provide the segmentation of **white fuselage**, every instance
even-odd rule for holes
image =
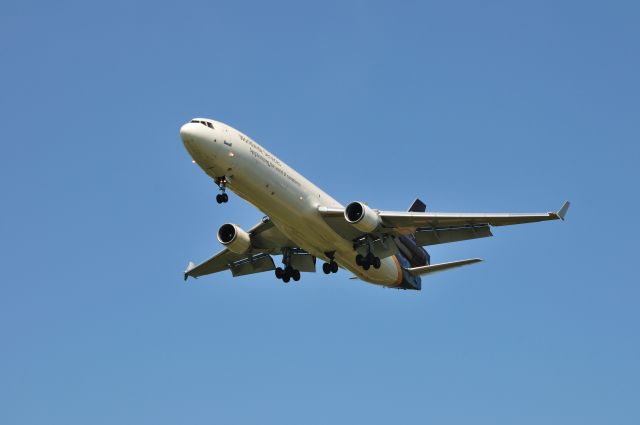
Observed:
[[[328,261],[327,252],[335,251],[334,259],[342,267],[349,270],[364,281],[387,286],[398,286],[402,280],[402,269],[395,255],[384,259],[379,269],[371,268],[366,271],[355,263],[355,253],[352,241],[344,239],[328,225],[318,211],[318,207],[343,208],[341,204],[247,136],[224,123],[207,119],[195,119],[210,123],[213,128],[197,122],[191,122],[184,125],[180,131],[184,145],[195,162],[212,178],[226,176],[228,188],[266,214],[278,229],[298,247],[319,258]]]

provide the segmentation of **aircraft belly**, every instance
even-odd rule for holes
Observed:
[[[355,263],[355,253],[352,247],[352,241],[344,239],[329,226],[317,211],[317,195],[312,187],[307,187],[303,184],[295,185],[272,169],[265,167],[255,159],[244,155],[237,155],[236,160],[243,171],[231,180],[229,187],[241,197],[268,215],[271,220],[283,234],[298,246],[313,255],[326,261],[328,259],[325,253],[335,251],[335,259],[340,266],[348,270],[365,282],[388,286],[398,286],[402,279],[402,270],[395,257],[383,258],[379,269],[371,268],[366,271]],[[340,206],[334,199],[328,199],[332,206]]]
[[[388,286],[396,286],[402,281],[402,273],[397,262],[393,256],[382,259],[380,269],[370,268],[367,272],[355,263],[355,252],[352,247],[352,242],[343,238],[332,229],[317,212],[317,208],[295,198],[274,197],[265,199],[261,196],[255,197],[252,191],[246,191],[253,194],[246,199],[266,213],[283,234],[298,246],[316,257],[327,261],[326,252],[335,251],[335,260],[342,267],[348,270],[365,282]]]
[[[353,251],[352,250],[344,260],[343,263],[348,269],[362,280],[374,284],[393,287],[399,285],[402,281],[402,272],[394,256],[381,259],[381,266],[378,270],[372,267],[368,270],[365,270],[361,267],[355,264]]]
[[[310,214],[299,215],[295,214],[289,215],[286,223],[275,217],[271,217],[274,223],[286,236],[300,247],[313,255],[322,259],[328,260],[324,252],[335,251],[335,260],[342,267],[353,273],[360,279],[369,283],[387,286],[398,286],[402,280],[402,271],[395,257],[388,257],[381,260],[381,266],[378,270],[372,267],[367,271],[355,263],[355,252],[352,247],[352,242],[343,238],[332,230],[322,218],[315,215],[315,210]],[[294,215],[296,219],[292,220]]]

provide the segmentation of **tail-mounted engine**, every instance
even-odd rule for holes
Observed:
[[[377,212],[360,202],[353,202],[348,204],[345,210],[344,214],[346,221],[353,225],[357,229],[367,234],[375,231],[380,225],[380,218]]]
[[[219,242],[225,246],[231,251],[237,254],[243,254],[249,251],[251,247],[250,235],[235,224],[228,223],[222,225],[217,232],[217,238]]]

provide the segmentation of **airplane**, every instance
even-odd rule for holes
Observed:
[[[189,263],[184,273],[184,279],[230,270],[233,277],[271,271],[284,282],[299,281],[302,272],[315,272],[317,259],[323,260],[322,269],[325,274],[336,273],[340,267],[353,273],[354,277],[368,283],[400,289],[421,290],[421,276],[483,261],[478,258],[436,264],[432,264],[426,246],[493,236],[489,227],[564,219],[570,204],[566,201],[557,212],[517,214],[509,213],[455,213],[427,212],[425,203],[417,198],[407,211],[383,211],[375,209],[360,201],[351,202],[345,207],[245,134],[222,122],[204,118],[194,118],[180,128],[180,136],[187,151],[197,165],[213,179],[219,190],[215,200],[220,204],[228,203],[228,188],[264,213],[265,217],[248,231],[233,223],[225,223],[218,228],[217,239],[225,248],[200,264]],[[276,267],[272,257],[282,255],[282,267]]]

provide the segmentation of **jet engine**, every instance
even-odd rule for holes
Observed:
[[[360,202],[351,202],[345,209],[344,216],[347,222],[353,225],[357,229],[365,233],[371,233],[379,227],[380,223],[380,218],[377,212]]]
[[[217,238],[219,242],[225,246],[231,251],[237,254],[245,254],[251,247],[250,235],[235,224],[228,223],[222,225],[217,232]]]

